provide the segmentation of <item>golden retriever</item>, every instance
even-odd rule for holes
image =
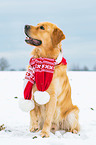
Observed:
[[[71,89],[68,77],[66,72],[67,66],[68,65],[64,65],[60,64],[61,65],[56,65],[55,68],[52,81],[51,84],[47,90],[47,91],[50,95],[50,101],[45,105],[39,105],[35,104],[35,108],[34,109],[30,111],[30,131],[32,132],[37,131],[42,129],[41,133],[40,133],[42,137],[49,137],[50,135],[50,131],[54,132],[57,130],[62,130],[69,131],[73,133],[77,133],[79,130],[78,116],[79,110],[77,106],[72,104],[71,95]],[[29,44],[35,46],[31,54],[32,54],[34,58],[38,58],[40,57],[56,59],[58,56],[61,50],[61,42],[64,38],[65,40],[65,36],[60,28],[59,28],[54,24],[47,22],[43,22],[41,23],[40,23],[36,26],[29,25],[25,25],[25,33],[27,36],[28,37],[24,40]],[[37,84],[34,84],[33,89],[33,93],[37,90],[36,85]],[[34,100],[34,95],[33,98]]]

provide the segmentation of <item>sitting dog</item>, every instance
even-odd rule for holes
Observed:
[[[55,65],[53,76],[51,83],[49,87],[46,91],[50,94],[50,99],[48,103],[44,105],[40,105],[36,103],[35,102],[35,107],[34,109],[30,111],[30,131],[32,132],[42,130],[40,134],[41,134],[42,137],[49,137],[50,135],[50,131],[54,132],[57,130],[62,130],[69,131],[73,133],[77,133],[79,130],[78,116],[79,110],[77,106],[72,104],[71,95],[71,89],[68,77],[66,72],[67,66],[67,64],[65,65],[61,63],[57,64],[59,65]],[[36,26],[29,25],[25,25],[25,32],[26,36],[27,36],[25,40],[27,44],[29,44],[36,47],[32,51],[31,55],[32,53],[33,58],[47,58],[56,60],[58,57],[60,53],[62,53],[61,45],[61,41],[66,38],[61,29],[60,29],[54,24],[47,22],[42,22],[44,23],[40,23]],[[34,84],[32,90],[33,94],[37,89],[36,84]],[[34,95],[33,98],[34,100]]]

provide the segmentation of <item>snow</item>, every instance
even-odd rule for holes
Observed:
[[[18,104],[18,97],[19,98],[24,96],[23,95],[23,79],[25,75],[25,72],[12,72],[8,71],[10,72],[0,72],[0,125],[4,124],[6,128],[5,129],[5,130],[0,131],[0,145],[7,145],[5,144],[12,145],[27,145],[25,144],[32,145],[43,145],[41,144],[48,145],[60,145],[81,144],[88,145],[93,144],[91,145],[96,145],[96,72],[73,72],[69,71],[68,74],[72,90],[72,96],[73,104],[75,104],[79,107],[80,111],[79,116],[79,120],[81,128],[80,132],[77,134],[73,134],[69,132],[62,131],[58,131],[54,134],[51,133],[49,138],[41,138],[39,134],[40,134],[40,130],[38,133],[30,133],[29,131],[29,127],[30,117],[28,112],[23,112],[19,109]],[[17,98],[13,98],[17,96]]]

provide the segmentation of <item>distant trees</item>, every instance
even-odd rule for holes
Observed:
[[[69,69],[72,71],[80,71],[80,69],[79,65],[74,65]]]
[[[88,67],[86,66],[84,66],[82,70],[85,71],[89,71]]]
[[[21,68],[21,69],[18,70],[20,71],[26,71],[26,69],[25,68]]]
[[[82,68],[79,67],[79,65],[73,65],[71,69],[69,70],[74,71],[89,71],[88,67],[86,66],[85,66]]]
[[[78,65],[74,65],[68,70],[75,71],[96,71],[96,65],[94,66],[92,70],[91,70],[86,66],[82,67],[82,68]]]
[[[26,69],[24,68],[17,69],[13,68],[9,68],[9,64],[7,59],[3,57],[1,58],[0,59],[0,71],[7,71],[5,70],[14,71],[26,71]],[[96,71],[96,66],[95,64],[92,70],[90,70],[85,64],[85,66],[81,68],[77,63],[77,65],[75,64],[73,65],[68,69],[71,71]]]
[[[14,68],[10,68],[9,70],[9,66],[10,66],[7,59],[3,57],[1,58],[0,59],[0,71],[7,71],[5,70],[14,71],[27,71],[25,70],[27,69],[23,68],[17,70]]]
[[[96,71],[96,64],[93,68],[94,71]]]
[[[1,71],[8,70],[6,69],[10,66],[9,65],[8,61],[4,58],[2,58],[4,57],[0,58],[0,71]]]

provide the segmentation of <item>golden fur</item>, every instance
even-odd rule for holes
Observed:
[[[79,110],[77,106],[72,104],[71,95],[71,89],[68,77],[66,72],[67,66],[68,65],[61,65],[63,64],[55,66],[55,69],[52,81],[50,86],[47,91],[50,95],[50,102],[45,105],[40,106],[37,104],[35,104],[35,109],[31,111],[30,112],[30,131],[34,132],[39,130],[42,129],[41,134],[42,137],[49,137],[49,135],[50,131],[54,132],[57,130],[63,130],[70,131],[74,133],[76,133],[79,131],[78,114]],[[42,42],[42,44],[34,48],[31,54],[32,54],[34,58],[43,57],[56,59],[58,56],[61,50],[61,40],[65,39],[65,36],[61,30],[54,24],[47,22],[43,22],[45,23],[40,23],[36,26],[29,26],[31,27],[27,30],[25,30],[27,35],[28,36],[35,39],[43,41]],[[34,83],[33,89],[33,93],[37,90],[36,86]],[[43,26],[44,30],[40,29],[40,26]],[[34,100],[34,95],[33,98]]]

